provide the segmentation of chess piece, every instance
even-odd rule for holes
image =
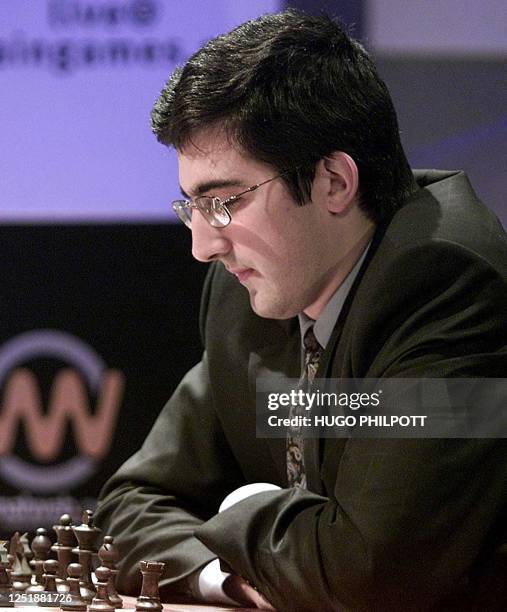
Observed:
[[[58,571],[58,561],[52,559],[48,559],[43,562],[43,567],[44,571],[43,575],[44,583],[44,594],[54,594],[55,596],[58,594],[57,590],[56,579]]]
[[[80,582],[82,574],[82,566],[78,563],[70,563],[67,568],[67,582],[69,586],[69,591],[65,596],[71,600],[67,600],[60,605],[61,609],[65,611],[76,612],[86,612],[87,608],[86,602],[81,598],[80,587]]]
[[[108,595],[108,585],[111,574],[111,569],[101,566],[95,570],[95,574],[97,581],[97,593],[89,606],[89,612],[114,612],[114,606],[110,601]]]
[[[78,555],[79,563],[82,567],[83,572],[80,584],[80,589],[82,598],[86,603],[90,603],[95,595],[96,591],[91,578],[93,554],[97,552],[97,542],[101,534],[101,530],[93,525],[93,512],[90,510],[85,510],[82,516],[82,524],[78,526],[73,526],[72,529],[78,541],[78,546],[71,551]]]
[[[123,603],[122,599],[118,594],[115,584],[116,577],[118,573],[117,564],[119,557],[119,552],[115,544],[112,536],[106,535],[104,538],[102,547],[99,549],[98,554],[102,566],[106,567],[111,570],[111,575],[108,584],[108,593],[109,599],[115,608],[123,608]]]
[[[140,567],[143,579],[142,582],[141,594],[137,599],[135,608],[137,612],[159,612],[163,609],[160,601],[159,590],[159,580],[165,566],[163,562],[149,561],[140,561]]]
[[[0,540],[0,607],[14,607],[14,603],[11,599],[13,592],[10,578],[7,570],[10,564],[9,563],[7,549],[6,545],[7,541]]]
[[[8,558],[11,562],[10,571],[10,577],[14,591],[17,592],[23,592],[30,586],[32,575],[31,569],[24,554],[24,546],[19,532],[15,532],[10,541]]]
[[[7,560],[6,571],[8,575],[12,587],[12,579],[11,575],[13,566],[15,561],[15,556],[9,553],[7,555]]]
[[[51,541],[47,535],[47,530],[44,528],[37,528],[36,535],[32,540],[31,547],[33,554],[33,558],[30,562],[30,566],[34,569],[35,583],[28,587],[26,591],[28,593],[34,593],[44,591],[43,568],[43,564],[48,558],[51,547]]]
[[[28,533],[25,532],[20,538],[20,542],[23,548],[23,553],[29,564],[30,564],[30,562],[33,558],[33,553],[31,550],[28,539]]]
[[[56,553],[59,564],[59,570],[57,584],[59,587],[64,584],[67,577],[67,567],[72,561],[72,551],[76,544],[76,538],[72,529],[72,520],[69,514],[64,514],[60,517],[59,524],[53,526],[53,530],[55,531],[57,537],[57,541],[50,549]]]

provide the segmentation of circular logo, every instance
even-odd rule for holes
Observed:
[[[105,363],[91,347],[71,334],[57,330],[35,330],[17,336],[0,347],[0,385],[14,367],[36,358],[51,358],[63,361],[82,374],[93,393],[98,394],[106,371]],[[92,453],[83,453],[57,465],[43,466],[32,464],[11,453],[0,455],[0,475],[7,483],[20,489],[40,493],[49,493],[73,488],[89,478],[96,470],[98,456],[101,451],[95,451],[95,458]],[[54,414],[40,415],[38,407],[22,405],[26,425],[35,422],[41,423],[45,417],[48,421],[54,418]],[[85,411],[85,407],[80,406],[80,418]],[[4,406],[3,413],[9,410],[9,406]],[[87,415],[89,420],[97,417]],[[36,432],[39,437],[45,433]],[[4,432],[7,437],[10,432]]]

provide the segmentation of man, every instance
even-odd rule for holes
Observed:
[[[506,240],[498,222],[477,200],[464,174],[457,172],[422,172],[413,177],[400,143],[395,113],[388,93],[365,50],[330,19],[289,11],[256,19],[208,43],[173,74],[152,111],[153,129],[162,143],[177,148],[181,189],[186,199],[174,203],[175,210],[192,231],[193,253],[198,260],[212,263],[202,299],[201,328],[205,350],[202,361],[186,377],[163,410],[141,449],[104,487],[96,520],[119,541],[123,559],[119,585],[124,592],[138,589],[137,562],[144,557],[166,561],[163,593],[186,591],[203,600],[289,610],[373,610],[472,609],[475,601],[500,606],[500,589],[492,594],[498,571],[495,554],[505,539],[506,448],[496,439],[306,439],[262,439],[255,436],[255,383],[258,376],[300,377],[302,341],[309,327],[319,346],[311,354],[318,377],[355,378],[501,377],[505,371]]]

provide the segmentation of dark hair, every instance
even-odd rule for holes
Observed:
[[[344,151],[353,158],[359,170],[361,208],[377,223],[398,208],[414,184],[411,172],[400,142],[396,114],[388,91],[368,54],[358,42],[350,38],[341,26],[329,16],[312,16],[292,9],[277,14],[269,14],[245,23],[228,33],[209,41],[170,77],[151,113],[153,131],[162,143],[182,150],[199,131],[212,127],[223,129],[229,138],[255,159],[271,164],[279,172],[290,171],[284,178],[297,203],[303,204],[309,200],[316,162],[333,151]]]

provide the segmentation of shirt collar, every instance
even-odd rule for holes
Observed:
[[[319,316],[315,321],[302,312],[298,314],[301,336],[301,340],[309,328],[314,324],[314,333],[317,340],[322,347],[325,348],[330,338],[337,320],[353,283],[365,258],[371,243],[371,241],[365,248],[362,254],[352,269],[333,295]]]

